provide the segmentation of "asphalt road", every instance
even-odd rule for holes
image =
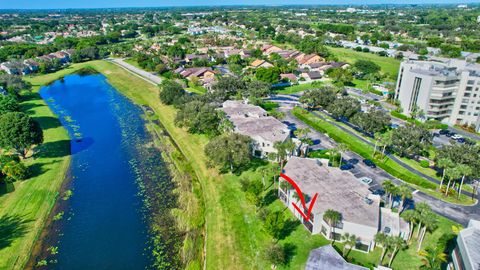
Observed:
[[[136,67],[124,61],[124,59],[118,58],[109,58],[107,60],[116,64],[127,70],[132,73],[133,73],[138,76],[151,83],[157,85],[161,83],[162,82],[162,78],[153,74]]]

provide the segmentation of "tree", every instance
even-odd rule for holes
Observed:
[[[345,98],[336,99],[333,103],[328,106],[328,110],[332,115],[333,117],[338,118],[343,117],[347,118],[351,118],[354,115],[360,111],[361,107],[360,103],[357,99],[349,97],[343,97]]]
[[[234,133],[221,135],[212,139],[205,147],[205,153],[208,158],[216,164],[224,168],[229,168],[231,172],[248,163],[251,159],[251,139],[246,136]]]
[[[184,104],[177,113],[175,120],[175,124],[180,127],[188,127],[188,132],[195,134],[205,134],[208,136],[215,136],[220,134],[222,130],[222,121],[229,121],[224,118],[223,112],[218,111],[216,107],[212,105],[198,100],[195,100]]]
[[[331,68],[326,71],[327,75],[331,78],[334,83],[334,84],[342,86],[349,83],[353,80],[353,76],[351,72],[351,71],[341,68]]]
[[[447,178],[449,179],[445,192],[445,196],[448,196],[449,191],[451,182],[453,180],[460,178],[462,174],[461,175],[461,171],[457,168],[459,167],[455,167],[449,170],[445,173]]]
[[[447,261],[447,254],[443,253],[438,246],[434,247],[428,247],[424,250],[419,252],[419,255],[424,258],[422,258],[422,265],[419,269],[430,270],[439,270],[443,269],[441,267],[442,263],[446,263]]]
[[[405,203],[406,199],[411,199],[412,197],[412,192],[408,184],[407,184],[404,183],[399,186],[398,186],[397,190],[398,194],[401,198],[401,206],[400,204],[401,210],[398,212],[402,213],[404,211],[405,207]]]
[[[408,125],[394,130],[392,134],[392,144],[394,151],[402,157],[407,156],[415,156],[423,154],[428,148],[432,142],[432,134],[428,130],[423,127],[416,125]]]
[[[292,140],[288,140],[284,142],[275,142],[274,145],[275,150],[276,148],[277,154],[277,160],[281,165],[281,169],[283,169],[284,163],[284,162],[292,153],[296,146],[294,142]]]
[[[334,88],[330,87],[325,87],[321,89],[310,89],[305,91],[303,95],[299,98],[299,102],[306,105],[306,106],[311,109],[321,108],[325,108],[336,100],[337,92]]]
[[[270,212],[266,217],[264,225],[266,230],[273,238],[278,239],[281,237],[285,223],[284,217],[282,213],[283,212],[277,211],[275,212]]]
[[[0,115],[1,115],[8,112],[16,112],[20,111],[20,108],[18,100],[12,95],[0,95]]]
[[[336,225],[341,219],[342,218],[341,213],[331,209],[327,209],[323,215],[323,219],[326,221],[330,228],[329,229],[329,238],[334,240],[335,241],[333,234],[334,234],[334,229]]]
[[[388,265],[388,267],[390,267],[392,263],[394,258],[398,251],[404,249],[406,246],[404,239],[398,236],[394,236],[396,237],[391,237],[390,244],[391,242],[391,246],[394,250],[392,252]]]
[[[417,214],[415,210],[409,209],[404,212],[402,216],[404,220],[408,222],[409,224],[409,232],[408,239],[406,240],[410,241],[412,234],[413,234],[414,226],[417,220]]]
[[[27,178],[28,176],[28,170],[22,162],[14,160],[12,160],[7,163],[3,165],[1,171],[4,176],[4,180],[3,181],[7,182],[11,182],[23,180]]]
[[[391,119],[390,116],[382,111],[375,109],[371,109],[366,113],[360,112],[355,114],[351,119],[351,123],[357,126],[366,133],[373,134],[377,132],[381,133],[385,131],[390,124]]]
[[[161,84],[160,86],[161,90],[159,95],[160,99],[163,103],[167,105],[178,104],[181,99],[185,94],[185,92],[181,85],[173,81],[168,80],[164,80]]]
[[[343,158],[343,154],[349,149],[347,145],[342,143],[339,143],[337,146],[338,153],[340,154],[340,158],[339,165],[340,167],[342,164]]]
[[[348,256],[348,255],[352,249],[356,245],[357,241],[357,237],[353,234],[351,235],[348,233],[344,233],[346,234],[342,235],[342,239],[344,242],[343,252],[342,252],[344,256]],[[349,247],[348,251],[345,255],[345,250],[347,246]]]
[[[0,116],[0,147],[6,150],[13,150],[23,158],[25,158],[30,149],[35,145],[41,144],[43,141],[43,132],[39,124],[27,115],[27,114],[19,112],[9,112]]]
[[[272,243],[265,251],[265,255],[266,259],[272,263],[274,265],[282,265],[286,264],[287,260],[287,256],[286,256],[284,247],[277,243]]]
[[[439,186],[439,190],[443,189],[442,188],[445,177],[446,171],[454,166],[454,163],[448,158],[440,158],[436,163],[436,165],[437,167],[442,169],[442,177],[441,182]]]
[[[436,229],[438,221],[436,215],[430,210],[420,215],[419,216],[423,224],[423,227],[421,231],[420,236],[418,239],[418,245],[417,252],[419,252],[421,248],[424,239],[427,231],[431,232]]]
[[[467,165],[461,164],[457,166],[457,170],[458,169],[460,174],[462,175],[461,182],[458,192],[458,197],[459,199],[462,191],[462,187],[466,176],[468,176],[472,174],[472,168]]]
[[[396,187],[391,180],[385,180],[382,184],[382,186],[385,191],[388,198],[387,205],[390,205],[391,208],[393,204],[393,202],[391,206],[390,204],[393,200],[393,196],[395,192]]]
[[[354,68],[362,74],[365,75],[378,73],[381,69],[381,68],[379,65],[372,61],[368,60],[358,60],[353,64]]]
[[[380,232],[376,234],[374,239],[376,244],[378,244],[382,246],[382,251],[379,262],[378,264],[381,265],[384,257],[386,253],[390,246],[390,240],[388,236],[383,233]]]
[[[278,82],[280,77],[280,72],[278,68],[274,67],[267,68],[261,67],[257,69],[255,73],[255,77],[257,80],[272,84]]]

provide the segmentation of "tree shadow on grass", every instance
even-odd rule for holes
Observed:
[[[262,205],[267,206],[274,202],[278,197],[277,196],[277,190],[275,189],[271,189],[263,196],[262,201]]]
[[[22,237],[24,235],[28,232],[28,223],[32,222],[32,219],[26,219],[25,216],[15,215],[10,215],[6,214],[0,218],[0,250],[7,247],[11,245],[12,242],[18,238]]]
[[[292,243],[285,243],[283,246],[284,251],[285,255],[285,260],[287,265],[289,265],[293,257],[295,256],[296,252],[296,246]]]
[[[36,103],[24,103],[22,104],[21,105],[21,110],[26,113],[32,115],[35,113],[33,110],[34,109],[38,107],[42,107],[47,105],[45,105]]]
[[[34,117],[33,119],[38,122],[43,130],[55,128],[62,126],[61,122],[57,119],[59,118],[48,116],[40,116],[38,117]]]
[[[7,183],[1,182],[0,185],[0,197],[11,192],[15,191],[15,187],[13,183]]]
[[[287,219],[285,221],[281,231],[279,237],[280,240],[284,239],[290,235],[300,224],[300,222],[299,220],[295,220]]]
[[[236,175],[240,175],[242,172],[250,170],[255,170],[260,167],[265,166],[268,164],[268,161],[259,158],[255,158],[255,156],[249,163],[236,169],[235,172]]]
[[[54,158],[67,156],[71,154],[70,140],[60,140],[52,142],[47,142],[42,144],[35,149],[37,158]]]

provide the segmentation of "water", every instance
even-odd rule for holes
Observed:
[[[132,165],[143,162],[137,151],[139,144],[152,141],[144,126],[144,121],[141,117],[142,111],[108,84],[103,75],[70,75],[63,79],[41,89],[40,94],[66,127],[72,139],[71,147],[72,153],[70,172],[72,177],[71,188],[74,194],[67,202],[67,207],[57,239],[58,253],[55,257],[58,263],[48,265],[50,269],[146,269],[151,265],[148,229],[148,224],[142,217],[142,197],[138,196],[139,188],[136,181],[139,177]],[[159,159],[160,170],[166,170]],[[167,179],[165,172],[160,179]]]

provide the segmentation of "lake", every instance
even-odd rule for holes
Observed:
[[[164,183],[166,200],[173,200],[169,195],[174,186],[159,152],[151,144],[152,140],[146,128],[142,110],[108,84],[105,77],[99,74],[67,76],[41,89],[40,94],[70,133],[72,158],[69,175],[71,179],[68,188],[73,191],[73,196],[65,202],[63,218],[53,232],[48,232],[49,246],[57,247],[58,254],[48,254],[48,269],[149,269],[152,263],[147,210],[144,206],[145,199],[141,190],[143,175],[143,170],[154,171],[154,180]],[[154,154],[147,157],[140,155],[145,149]]]

